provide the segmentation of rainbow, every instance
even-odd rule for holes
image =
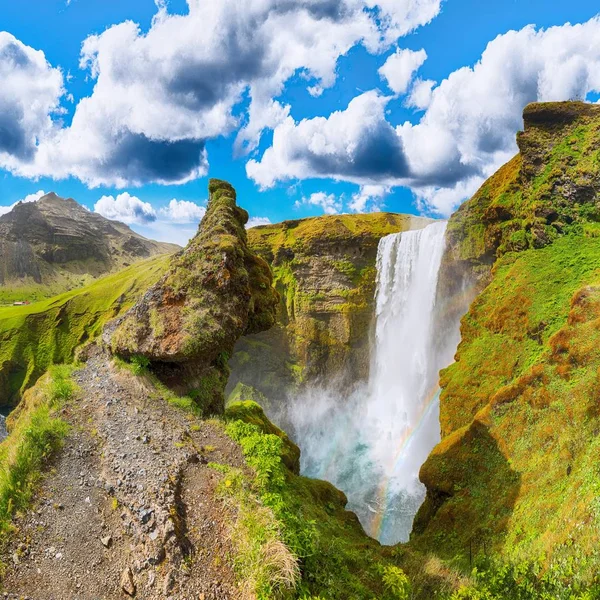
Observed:
[[[382,479],[377,496],[377,505],[379,508],[371,524],[371,535],[376,539],[380,539],[385,526],[386,516],[389,502],[391,498],[389,492],[390,486],[396,472],[401,465],[405,452],[422,427],[430,411],[439,399],[440,389],[437,385],[428,392],[420,407],[420,411],[415,426],[411,429],[406,431],[399,441],[397,450],[392,456],[390,464],[391,468],[386,471],[389,475]]]

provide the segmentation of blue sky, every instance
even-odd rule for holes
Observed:
[[[122,219],[149,236],[178,241],[191,234],[202,211],[187,203],[204,204],[208,177],[226,178],[237,187],[239,202],[255,217],[273,222],[325,213],[379,210],[447,215],[515,151],[514,140],[523,106],[531,100],[596,99],[600,86],[600,28],[597,4],[590,1],[507,0],[482,3],[471,0],[247,0],[221,0],[218,10],[205,0],[151,1],[29,0],[26,8],[3,0],[0,45],[0,75],[4,83],[0,100],[0,204],[6,207],[41,190],[71,197],[108,216]]]

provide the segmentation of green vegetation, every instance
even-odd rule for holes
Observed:
[[[96,281],[88,286],[27,306],[0,308],[0,405],[14,405],[25,389],[33,384],[52,364],[67,363],[72,360],[76,348],[98,335],[107,321],[127,310],[140,295],[161,277],[167,265],[168,257],[162,256],[144,261],[121,272]]]
[[[71,368],[63,366],[53,366],[37,386],[27,393],[19,410],[20,417],[11,433],[0,445],[0,543],[4,542],[11,529],[12,518],[15,513],[26,508],[31,499],[36,485],[41,477],[43,464],[48,457],[60,447],[62,441],[68,430],[67,424],[57,416],[58,409],[72,397],[76,387],[70,379]]]
[[[411,585],[400,565],[406,557],[393,549],[383,547],[365,535],[355,516],[344,509],[347,500],[343,494],[328,483],[298,476],[286,467],[286,458],[290,453],[288,437],[268,421],[259,406],[251,401],[231,405],[226,412],[226,433],[240,444],[252,475],[220,465],[214,466],[224,474],[219,489],[221,494],[230,499],[238,514],[234,527],[233,538],[236,548],[235,564],[239,580],[247,583],[259,599],[287,598],[341,600],[403,600],[411,598]],[[429,574],[420,572],[419,588],[431,591],[432,578]],[[421,560],[412,556],[413,565]]]
[[[425,218],[389,213],[372,213],[352,215],[334,215],[290,221],[253,228],[248,233],[249,246],[271,263],[277,255],[289,248],[294,252],[305,252],[316,244],[329,246],[350,241],[360,243],[361,239],[375,238],[379,239],[384,236],[414,227],[421,227],[431,221]]]
[[[0,309],[4,306],[11,306],[16,302],[22,302],[26,301],[32,303],[51,298],[65,292],[68,289],[80,288],[93,282],[93,277],[86,275],[80,275],[64,284],[62,282],[48,285],[31,283],[18,284],[13,282],[8,286],[0,286]]]
[[[600,588],[597,584],[587,589],[572,583],[572,567],[562,568],[556,565],[549,569],[544,568],[542,561],[511,564],[496,564],[488,560],[482,562],[473,569],[472,576],[473,581],[470,585],[461,587],[450,596],[450,600],[595,600],[600,597]]]
[[[457,599],[597,598],[600,555],[598,548],[600,476],[598,465],[600,414],[598,407],[600,360],[600,246],[596,186],[600,183],[599,108],[576,102],[529,106],[525,113],[526,130],[519,137],[520,154],[483,185],[480,191],[453,216],[449,225],[448,273],[453,274],[457,264],[466,265],[482,289],[462,321],[462,339],[454,364],[441,373],[441,413],[442,439],[420,471],[429,492],[416,520],[410,548],[425,554],[433,552],[468,576],[472,564],[479,565],[472,585],[452,596]]]

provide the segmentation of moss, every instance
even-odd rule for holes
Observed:
[[[540,591],[543,577],[558,577],[568,589],[583,590],[593,584],[600,562],[598,551],[598,498],[597,435],[600,425],[596,391],[600,341],[600,244],[597,235],[595,187],[600,176],[599,108],[576,103],[561,103],[527,108],[525,115],[525,131],[519,135],[520,155],[494,175],[449,221],[448,273],[456,273],[456,264],[468,264],[481,289],[461,323],[462,338],[454,364],[441,373],[441,413],[442,439],[420,471],[428,490],[426,502],[417,516],[411,547],[424,552],[433,551],[468,570],[474,556],[501,561],[503,573],[510,573],[513,565],[539,564],[539,574],[527,585]],[[481,597],[531,597],[499,594]]]

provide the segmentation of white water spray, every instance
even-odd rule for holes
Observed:
[[[308,476],[326,479],[347,493],[350,508],[358,515],[367,532],[387,545],[408,540],[414,517],[425,496],[425,489],[418,477],[420,467],[439,440],[438,372],[447,364],[448,351],[441,357],[434,342],[435,326],[435,305],[438,275],[444,249],[446,222],[432,224],[423,229],[389,236],[381,240],[378,253],[375,340],[370,380],[345,399],[328,389],[312,389],[289,403],[280,418],[291,430],[302,451],[302,472]]]

